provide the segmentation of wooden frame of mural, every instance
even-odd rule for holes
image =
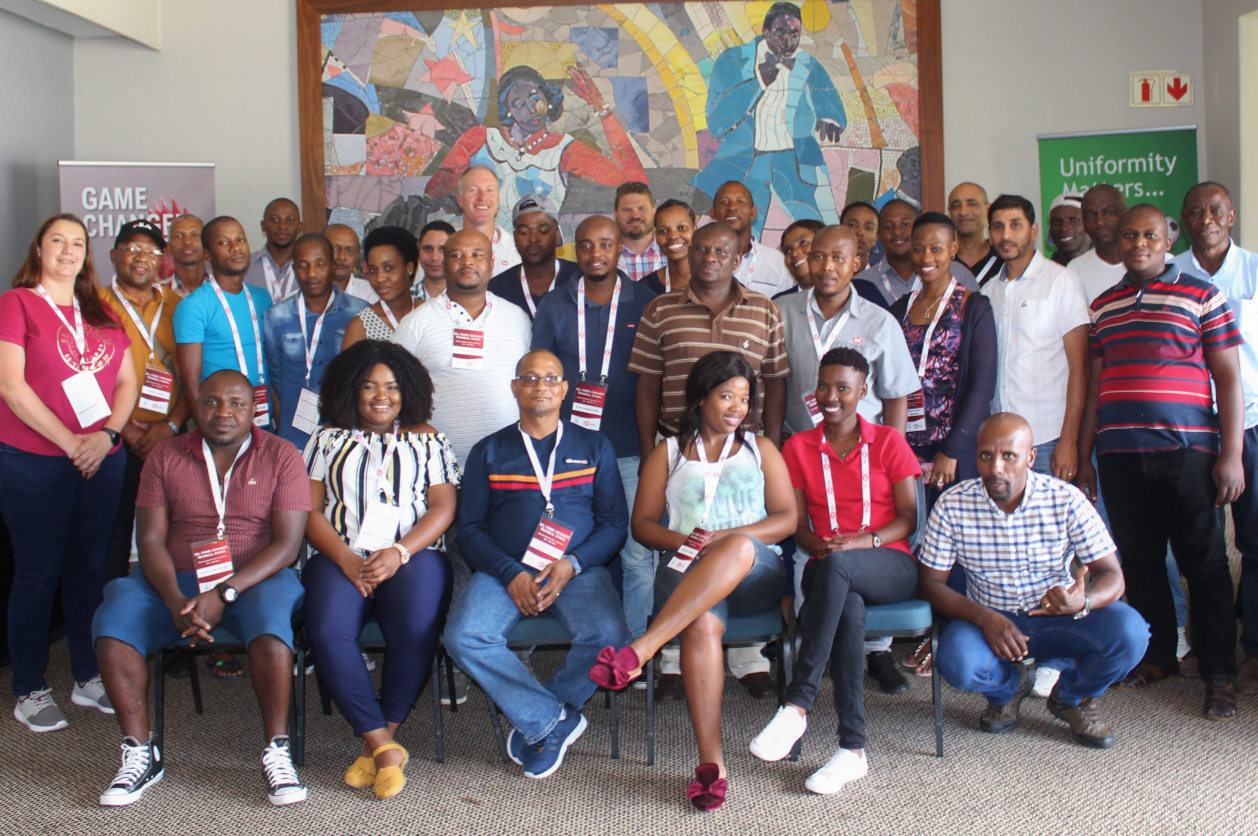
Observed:
[[[306,229],[316,231],[323,226],[327,207],[327,180],[323,91],[324,63],[321,15],[350,13],[365,14],[442,11],[451,6],[463,9],[512,9],[536,7],[597,6],[590,0],[381,0],[296,0],[298,76],[302,206]],[[920,198],[923,209],[945,211],[943,134],[942,69],[940,18],[940,0],[915,0],[916,21],[917,101],[908,105],[915,120],[920,160]],[[872,114],[874,106],[863,86],[859,87],[865,108]],[[847,5],[846,0],[838,0],[819,12],[829,18],[829,9]],[[857,70],[851,51],[844,45],[848,66]],[[856,11],[849,4],[847,10],[855,19]],[[896,101],[895,106],[905,111],[903,101]],[[829,162],[816,167],[824,173]],[[822,131],[822,119],[817,120],[817,130]],[[861,81],[858,70],[852,80]],[[399,156],[406,153],[404,148],[397,149]]]

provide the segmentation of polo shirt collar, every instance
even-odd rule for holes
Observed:
[[[748,300],[747,292],[744,286],[736,279],[731,278],[731,289],[735,296],[735,305],[742,304]],[[697,305],[706,308],[707,306],[696,298],[692,291],[693,283],[688,283],[686,287],[681,290],[680,302],[684,303]]]
[[[853,318],[861,319],[868,309],[867,306],[872,304],[859,295],[854,286],[849,284],[850,291],[848,300],[835,316],[842,316],[844,312],[849,312]],[[806,303],[815,311],[824,318],[823,313],[816,302],[815,295],[809,291],[800,289],[800,292],[804,293],[808,299]]]
[[[1172,262],[1166,262],[1164,272],[1150,282],[1156,282],[1168,284],[1176,284],[1182,275],[1179,265]],[[1119,284],[1119,287],[1136,289],[1134,284],[1129,281],[1128,275],[1125,271],[1123,277]]]
[[[1223,261],[1216,275],[1226,275],[1236,269],[1236,260],[1239,256],[1234,240],[1229,237],[1229,245]],[[1190,246],[1187,251],[1190,255],[1193,266],[1199,271],[1202,276],[1209,277],[1209,272],[1204,268],[1196,257],[1194,249]]]
[[[837,455],[825,435],[825,425],[823,424],[806,433],[806,440],[812,446],[833,458],[838,459]],[[857,454],[862,444],[873,444],[876,432],[875,425],[865,419],[857,413],[857,419],[860,435],[860,441],[848,455],[848,459]]]
[[[203,447],[201,443],[204,437],[201,427],[196,427],[190,432],[186,434],[183,446],[199,460],[204,461]],[[251,425],[250,432],[250,451],[256,449],[262,440],[262,430],[255,425]]]
[[[1033,279],[1039,276],[1047,260],[1037,248],[1021,275],[1012,281],[1018,281],[1022,279]],[[1006,263],[1001,266],[998,276],[999,281],[1009,281],[1006,277],[1008,268]]]

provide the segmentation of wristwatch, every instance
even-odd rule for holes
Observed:
[[[1073,620],[1080,620],[1086,617],[1090,614],[1090,596],[1085,593],[1085,599],[1083,608],[1072,616]]]
[[[881,548],[882,544],[881,538],[877,532],[871,532],[871,535],[874,548]]]
[[[574,568],[574,576],[580,575],[582,571],[582,567],[578,559],[572,554],[566,554],[564,556]]]
[[[109,438],[111,442],[111,445],[115,445],[119,444],[121,440],[121,436],[118,432],[106,427],[102,427],[100,431],[106,434]]]
[[[400,542],[395,542],[392,547],[397,550],[400,556],[400,565],[406,565],[409,561],[411,557],[411,552]]]
[[[225,582],[221,582],[215,587],[222,602],[226,605],[231,605],[238,599],[239,593],[236,589]]]

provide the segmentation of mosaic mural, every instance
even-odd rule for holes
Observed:
[[[474,163],[496,168],[503,184],[499,223],[508,227],[510,205],[523,193],[546,193],[561,206],[561,224],[568,232],[585,215],[610,212],[615,187],[631,179],[648,181],[658,202],[673,197],[688,201],[702,215],[721,182],[746,182],[760,210],[756,233],[772,245],[789,221],[810,216],[834,223],[842,206],[853,199],[880,203],[898,196],[917,202],[920,195],[916,0],[805,0],[801,2],[688,2],[325,15],[321,24],[324,144],[329,218],[363,231],[386,222],[418,229],[427,221],[457,214],[452,194],[458,174]]]

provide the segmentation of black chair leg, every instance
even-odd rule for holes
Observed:
[[[446,653],[446,662],[445,666],[447,686],[447,692],[449,696],[450,704],[450,709],[452,713],[458,713],[458,709],[457,696],[455,690],[455,667],[452,658]]]
[[[655,660],[653,656],[647,663],[645,673],[647,685],[646,706],[647,766],[653,766],[655,757]]]
[[[501,760],[505,764],[511,762],[508,754],[502,727],[499,718],[498,706],[489,698],[487,693],[487,701],[489,708],[493,730],[499,750]],[[453,690],[450,695],[453,697]]]
[[[932,673],[931,671],[936,747],[936,756],[941,759],[944,755],[942,699],[940,677],[938,673],[938,630],[936,624],[932,624],[930,637],[931,647]]]
[[[444,744],[442,707],[440,699],[440,687],[442,654],[440,649],[434,658],[431,681],[434,704],[434,730],[436,749],[436,762],[444,763],[445,755]]]
[[[787,685],[788,669],[788,662],[786,658],[786,644],[780,635],[775,641],[777,656],[776,668],[777,678],[777,692],[779,708],[785,706],[785,694]]]
[[[199,715],[204,714],[197,661],[194,654],[191,654],[190,663],[190,683],[193,696],[194,710]]]
[[[165,653],[163,649],[159,649],[156,654],[155,665],[154,690],[154,712],[151,735],[154,741],[164,756],[164,699]]]
[[[619,759],[618,734],[617,693],[608,689],[609,709],[610,717],[609,715],[611,747],[611,759]]]
[[[293,696],[292,717],[292,748],[294,764],[299,767],[304,765],[305,725],[305,649],[304,640],[298,639],[296,658],[297,664],[292,691]]]

